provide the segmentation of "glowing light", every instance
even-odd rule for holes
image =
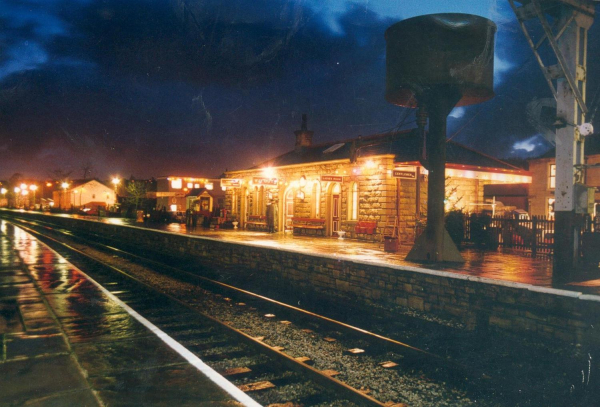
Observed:
[[[32,191],[36,191],[38,189],[37,185],[33,184],[31,185],[30,185],[29,189]]]
[[[67,189],[69,187],[69,183],[65,182],[64,181],[61,185],[61,186],[63,189]]]
[[[193,189],[193,184],[192,182],[188,182],[187,184],[187,188],[191,189],[192,187]]]
[[[371,160],[369,160],[365,162],[365,168],[370,169],[374,169],[376,166],[376,164]]]
[[[214,188],[214,187],[213,183],[206,183],[205,186],[206,189],[209,190],[213,190]],[[225,190],[224,188],[223,190]]]
[[[23,189],[21,192],[23,196],[24,196],[28,195],[29,191],[27,189]]]
[[[177,210],[177,205],[175,204],[171,205],[170,204],[170,209],[172,212],[176,212]]]
[[[21,188],[17,187],[15,187],[14,190],[14,192],[18,194],[21,190]]]
[[[1,194],[6,194],[8,192],[6,188],[1,188],[0,191]]]
[[[276,172],[274,168],[270,167],[264,167],[262,171],[264,176],[267,178],[275,178],[276,176]]]
[[[307,181],[305,176],[304,175],[300,177],[299,183],[300,187],[302,187],[306,186]]]
[[[52,183],[51,182],[47,182],[46,185],[46,187],[51,187],[52,185]]]
[[[21,190],[22,189],[26,189],[27,187],[27,185],[23,183],[20,185]]]
[[[121,180],[117,177],[113,177],[112,181],[111,181],[115,186],[116,187],[119,183],[120,185]]]
[[[176,189],[182,189],[182,180],[180,179],[172,179],[171,182],[171,188]]]
[[[200,188],[200,184],[196,183],[195,185],[194,183],[194,188]]]

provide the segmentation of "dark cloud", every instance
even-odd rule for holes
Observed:
[[[292,148],[301,113],[308,113],[315,142],[349,138],[414,125],[411,115],[385,102],[385,29],[394,22],[352,3],[337,21],[338,31],[304,3],[285,0],[226,1],[216,0],[97,0],[0,1],[0,18],[7,28],[0,35],[0,103],[0,178],[18,172],[44,175],[55,168],[75,168],[90,160],[99,174],[156,176],[170,173],[216,175],[226,169],[249,167]],[[493,101],[465,109],[462,116],[449,120],[450,134],[460,129],[455,139],[493,155],[511,155],[515,141],[527,139],[536,133],[524,117],[523,108],[532,98],[547,96],[546,85],[515,22],[504,22],[500,26],[498,57],[504,68]],[[590,54],[590,71],[598,69],[597,56]],[[598,87],[590,76],[590,91]]]

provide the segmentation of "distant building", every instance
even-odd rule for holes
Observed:
[[[74,180],[70,182],[67,188],[58,189],[53,191],[53,195],[54,207],[63,209],[80,208],[84,208],[96,209],[100,207],[104,208],[112,206],[116,204],[116,196],[115,192],[112,188],[97,180],[94,179],[90,180]]]
[[[555,187],[556,174],[555,155],[555,149],[552,149],[543,155],[537,158],[529,160],[529,169],[532,174],[532,182],[529,189],[529,201],[530,211],[532,215],[554,217]],[[589,165],[598,165],[598,167],[590,167],[585,172],[585,177],[582,181],[583,184],[595,188],[595,213],[600,212],[598,208],[598,203],[600,203],[600,133],[586,138],[585,143],[585,163]]]
[[[167,211],[174,212],[184,212],[189,209],[194,205],[196,200],[200,201],[201,197],[197,196],[195,200],[192,196],[201,190],[210,196],[210,205],[212,209],[213,204],[212,200],[215,194],[216,189],[220,189],[220,180],[216,179],[193,177],[168,176],[156,178],[156,189],[157,209],[166,208]]]
[[[312,133],[303,121],[302,128],[296,132],[296,145],[295,149],[247,170],[228,171],[221,184],[227,191],[226,205],[228,212],[239,219],[241,225],[255,223],[267,214],[268,204],[276,206],[276,231],[291,230],[296,219],[321,220],[314,222],[306,221],[308,234],[311,228],[323,227],[323,236],[335,236],[339,230],[345,232],[346,236],[369,240],[378,240],[384,231],[398,220],[400,238],[406,242],[412,242],[417,224],[425,220],[427,200],[427,171],[419,161],[422,141],[416,131],[397,132],[322,144],[312,145]],[[459,209],[470,212],[480,211],[487,204],[484,200],[484,184],[519,184],[532,182],[529,172],[449,140],[447,144],[447,185],[446,210]]]

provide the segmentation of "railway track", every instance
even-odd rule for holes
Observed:
[[[464,384],[469,372],[462,366],[447,359],[398,341],[248,291],[177,268],[101,242],[99,236],[74,237],[72,232],[58,228],[47,222],[21,220],[19,225],[45,242],[111,290],[122,300],[185,346],[263,404],[290,403],[294,405],[346,405],[350,402],[357,405],[402,406],[406,398],[393,391],[385,391],[386,386],[376,390],[361,384],[361,371],[350,371],[341,364],[339,369],[326,368],[329,362],[319,360],[319,352],[303,351],[299,343],[318,342],[326,353],[337,353],[358,369],[364,364],[369,364],[368,375],[379,374],[381,381],[400,380],[412,375],[428,381],[438,391],[453,377]],[[459,385],[451,385],[450,397],[460,405],[465,397]],[[174,290],[165,289],[164,279],[175,278],[180,281]],[[416,399],[430,399],[420,404],[431,404],[432,398],[422,395]],[[197,299],[210,295],[214,298],[207,303]],[[228,312],[219,312],[208,315],[217,308],[224,308]],[[148,270],[161,270],[157,274]],[[277,332],[287,331],[287,336]]]

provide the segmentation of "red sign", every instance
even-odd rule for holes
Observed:
[[[342,176],[328,175],[321,175],[320,180],[326,182],[343,182],[343,178]]]
[[[410,179],[416,179],[416,172],[412,171],[402,170],[393,170],[393,177],[397,178]]]
[[[262,185],[274,185],[274,186],[278,185],[278,179],[276,178],[266,178],[254,177],[253,180],[253,184]]]
[[[235,188],[239,188],[241,185],[241,180],[239,179],[227,179],[223,178],[222,180],[221,178],[221,187]]]

